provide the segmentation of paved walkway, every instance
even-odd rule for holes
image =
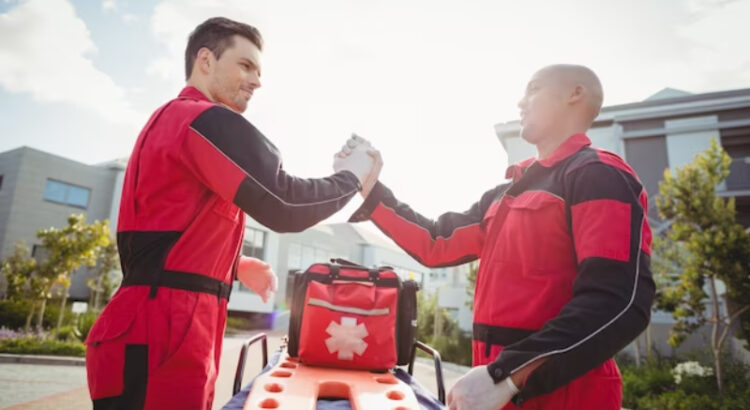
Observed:
[[[29,364],[0,363],[0,408],[16,410],[84,410],[92,408],[86,385],[85,367],[78,366],[42,365]],[[238,356],[242,345],[252,334],[227,336],[224,341],[220,370],[217,380],[213,410],[219,410],[231,397]],[[438,394],[431,360],[418,359],[414,368],[415,377],[434,394]],[[260,343],[253,346],[249,352],[244,375],[243,386],[251,380],[261,370],[262,358]],[[444,373],[446,393],[465,369],[447,364]],[[279,348],[284,331],[271,331],[268,338],[269,353]]]
[[[81,401],[76,399],[82,395],[87,398],[85,367],[79,366],[40,365],[28,364],[0,364],[0,408],[10,407],[16,409],[45,408],[41,407],[26,406],[46,395],[55,403],[66,402],[65,407],[56,406],[56,408],[84,409],[91,407],[90,402],[81,406]],[[15,406],[23,403],[27,403],[22,406]]]

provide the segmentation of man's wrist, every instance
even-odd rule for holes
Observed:
[[[520,372],[516,372],[518,373],[513,374],[508,377],[508,380],[513,383],[513,386],[518,390],[519,388],[523,386],[524,378],[524,374],[523,376]]]
[[[352,223],[355,222],[360,222],[368,220],[375,209],[385,198],[391,195],[389,190],[380,182],[377,180],[373,186],[367,194],[362,205],[355,211],[349,219],[348,222]]]
[[[505,380],[505,382],[508,387],[512,393],[514,395],[518,393],[519,391],[519,389],[512,379],[512,377],[507,377]]]

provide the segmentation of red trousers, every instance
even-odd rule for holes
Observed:
[[[622,381],[619,369],[613,359],[609,359],[601,365],[593,369],[564,386],[550,393],[527,400],[520,409],[525,410],[620,410],[622,401]],[[475,344],[473,355],[479,359],[475,364],[487,364],[482,362],[491,360],[484,360],[484,343],[480,342]],[[497,357],[502,350],[502,346],[492,345],[490,357]],[[520,408],[510,403],[501,410],[516,410]]]
[[[119,289],[88,334],[86,360],[88,384],[95,410],[110,409],[154,409],[211,410],[226,318],[227,300],[207,293],[161,287],[153,298],[149,297],[150,286],[130,286]]]

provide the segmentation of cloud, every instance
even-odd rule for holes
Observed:
[[[139,21],[139,19],[136,15],[129,13],[124,13],[122,16],[123,23],[124,22],[130,24],[130,23],[134,23]]]
[[[74,7],[66,0],[24,0],[0,16],[0,68],[0,86],[12,93],[27,93],[40,102],[71,104],[95,113],[114,123],[136,125],[143,120],[132,108],[126,99],[126,90],[116,84],[112,78],[95,67],[89,55],[96,53],[97,49],[85,24],[76,14]]]
[[[117,9],[117,6],[114,0],[104,0],[102,3],[102,10],[107,11],[113,11]]]
[[[750,80],[750,55],[741,51],[747,48],[747,40],[750,36],[750,27],[747,23],[747,17],[750,13],[750,1],[716,0],[709,0],[690,2],[699,4],[689,5],[691,11],[699,10],[697,18],[679,29],[678,33],[693,45],[686,51],[693,76],[698,72],[702,82],[701,86],[707,88],[730,88],[735,87],[739,84],[747,84]]]
[[[729,4],[738,1],[736,0],[687,0],[686,4],[688,12],[695,14],[699,14],[709,12],[714,9],[723,7]]]

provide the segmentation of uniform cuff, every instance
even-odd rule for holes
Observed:
[[[358,192],[362,190],[363,187],[359,179],[352,171],[347,170],[343,170],[339,172],[343,175],[347,175],[348,174],[355,184]]]
[[[508,372],[501,368],[498,362],[496,361],[487,365],[486,367],[489,374],[495,384],[510,376],[510,372]]]
[[[369,220],[376,207],[389,195],[389,191],[382,183],[378,181],[365,199],[363,204],[352,214],[348,221],[351,223]]]

